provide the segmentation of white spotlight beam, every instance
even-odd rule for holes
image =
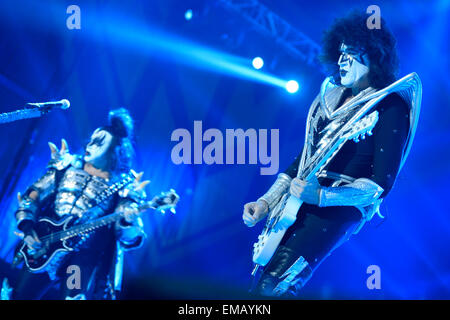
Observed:
[[[296,29],[283,19],[256,0],[216,0],[218,4],[232,12],[237,13],[250,23],[260,32],[273,38],[285,48],[289,54],[304,61],[309,65],[317,67],[316,58],[320,51],[320,46],[308,37]]]

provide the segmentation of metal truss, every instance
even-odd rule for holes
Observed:
[[[288,53],[305,61],[310,65],[317,66],[316,59],[320,51],[320,46],[315,42],[289,24],[289,23],[280,17],[265,6],[256,0],[216,0],[217,4],[232,12],[237,13],[253,25],[256,30],[273,38],[286,49]]]

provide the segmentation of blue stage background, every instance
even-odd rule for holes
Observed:
[[[144,171],[144,177],[151,180],[147,193],[154,194],[172,187],[182,196],[176,215],[146,214],[144,221],[148,238],[143,248],[126,254],[124,298],[243,298],[250,283],[252,245],[263,226],[248,229],[241,221],[243,205],[260,197],[274,181],[275,176],[260,176],[260,165],[174,165],[171,160],[171,133],[179,127],[193,131],[193,120],[202,120],[204,129],[280,129],[280,172],[287,167],[303,147],[306,113],[319,88],[324,76],[320,68],[293,57],[271,38],[262,35],[244,20],[219,6],[216,1],[163,0],[145,1],[1,1],[0,8],[0,112],[14,111],[29,102],[69,99],[72,107],[65,111],[57,110],[41,118],[0,125],[0,278],[12,275],[7,267],[17,238],[14,234],[14,211],[17,204],[16,195],[41,175],[50,156],[48,140],[60,146],[60,139],[65,137],[72,153],[79,153],[94,129],[105,124],[107,111],[120,107],[128,108],[136,120],[136,171]],[[417,71],[423,83],[423,101],[417,134],[408,160],[382,209],[385,221],[376,218],[324,262],[304,289],[301,298],[312,299],[450,299],[450,206],[446,199],[448,191],[450,136],[448,36],[450,1],[379,1],[377,5],[397,38],[401,64],[400,76]],[[366,9],[372,1],[328,1],[259,1],[320,45],[322,32],[333,20],[354,8]],[[230,54],[251,69],[252,57],[261,56],[266,61],[262,70],[281,79],[296,79],[300,85],[300,91],[292,95],[279,87],[250,79],[207,61],[226,59]],[[69,30],[66,26],[66,7],[76,3],[81,9],[81,30]],[[368,290],[366,268],[371,265],[381,266],[382,290]],[[187,9],[192,9],[192,20],[184,18]]]

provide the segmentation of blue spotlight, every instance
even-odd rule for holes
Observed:
[[[287,81],[285,86],[286,90],[290,93],[294,93],[298,91],[299,87],[299,85],[297,81],[293,80],[288,80],[290,81]]]
[[[253,67],[256,69],[261,69],[263,67],[264,63],[263,59],[260,57],[255,57],[252,62]]]
[[[192,9],[188,9],[185,13],[185,18],[187,21],[191,20],[193,16],[193,12]]]
[[[236,56],[215,50],[211,48],[203,46],[182,38],[148,27],[144,23],[128,22],[120,17],[109,17],[100,23],[99,19],[83,21],[88,21],[92,31],[86,35],[92,37],[95,41],[99,34],[109,36],[111,41],[119,46],[141,51],[145,54],[150,52],[164,59],[169,59],[183,64],[192,66],[201,69],[272,85],[283,88],[286,88],[286,81],[261,70],[256,70],[251,66],[249,66],[249,59]]]

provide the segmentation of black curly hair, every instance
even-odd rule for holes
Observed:
[[[395,81],[397,77],[398,67],[398,56],[396,48],[396,39],[389,29],[387,28],[385,20],[381,18],[381,29],[369,29],[367,25],[367,21],[370,15],[361,10],[353,10],[347,16],[336,19],[331,27],[324,32],[322,50],[320,60],[326,65],[333,76],[336,83],[340,85],[340,79],[338,75],[339,66],[337,64],[340,54],[339,50],[342,43],[354,47],[363,49],[368,56],[370,61],[369,82],[370,86],[377,88],[383,88]]]

